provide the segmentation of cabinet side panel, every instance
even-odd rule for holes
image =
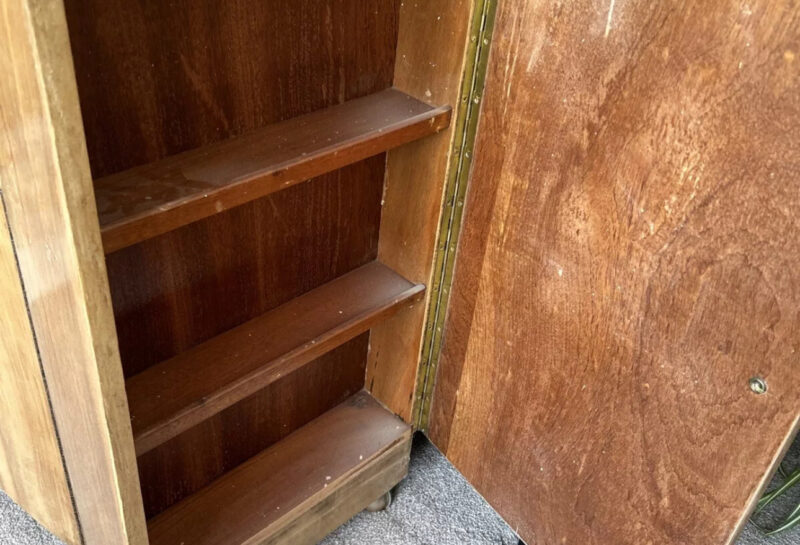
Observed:
[[[79,544],[80,537],[48,399],[24,298],[4,210],[0,207],[0,290],[3,300],[0,310],[0,396],[0,488],[44,526],[63,541],[71,545]]]
[[[85,147],[63,7],[61,0],[10,0],[2,3],[0,22],[3,46],[0,86],[2,149],[0,176],[7,214],[34,332],[83,537],[87,545],[142,545],[147,541],[129,419],[94,200]]]
[[[731,543],[796,428],[800,404],[800,225],[797,220],[800,207],[800,5],[791,1],[642,2],[594,0],[554,3],[531,0],[499,3],[473,167],[431,419],[431,438],[529,544],[718,544]],[[762,396],[750,390],[750,377],[763,377],[769,388]]]

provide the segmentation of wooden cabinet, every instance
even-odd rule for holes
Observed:
[[[730,543],[797,428],[800,391],[800,282],[797,210],[800,203],[800,9],[791,2],[496,2],[492,0],[178,1],[8,0],[0,11],[3,45],[0,252],[3,257],[0,486],[66,543],[88,545],[314,543],[404,478],[413,429],[422,429],[530,544]],[[767,386],[765,394],[750,388],[756,378]]]

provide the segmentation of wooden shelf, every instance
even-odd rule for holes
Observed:
[[[263,196],[442,130],[449,125],[451,107],[431,107],[393,88],[372,95],[269,126],[255,132],[95,180],[95,190],[104,248],[107,254]]]
[[[300,544],[313,544],[400,481],[406,475],[412,430],[404,422],[384,408],[363,390],[194,494],[155,517],[148,524],[150,545],[232,545],[272,542]]]
[[[379,262],[372,262],[307,293],[259,317],[127,379],[126,384],[137,456],[144,453],[261,389],[272,382],[364,332],[380,320],[396,312],[403,306],[419,299],[424,292],[424,285],[411,283]]]

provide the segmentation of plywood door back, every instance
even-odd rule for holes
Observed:
[[[578,1],[560,4],[532,1],[500,3],[464,226],[434,402],[431,433],[435,442],[524,539],[535,545],[719,544],[731,542],[767,473],[793,434],[800,409],[800,224],[800,5],[786,0],[687,2]],[[754,395],[747,382],[756,375],[767,380],[767,394]]]

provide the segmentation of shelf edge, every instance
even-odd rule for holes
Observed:
[[[166,417],[143,429],[133,432],[136,456],[141,456],[207,419],[254,394],[265,387],[320,357],[368,330],[377,323],[392,316],[422,299],[426,285],[409,283],[409,287],[399,292],[380,304],[349,317],[344,321],[271,360],[232,381],[225,384],[211,394],[198,399]],[[232,333],[226,331],[222,336]]]
[[[452,110],[451,106],[439,106],[372,131],[292,159],[268,166],[231,180],[228,184],[181,198],[155,209],[144,211],[100,226],[105,255],[109,254],[225,211],[349,165],[378,154],[439,132],[448,127],[450,123]],[[196,152],[204,148],[200,148],[186,153]]]

